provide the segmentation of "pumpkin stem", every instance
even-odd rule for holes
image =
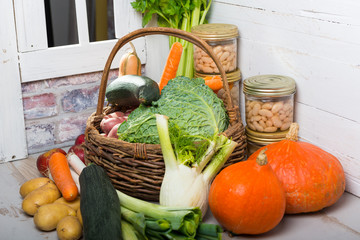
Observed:
[[[131,53],[135,55],[137,55],[136,50],[133,44],[131,43],[133,42],[129,42],[130,45],[132,50]]]
[[[286,139],[294,141],[298,141],[298,136],[299,126],[298,124],[294,122],[295,123],[291,123],[290,128],[286,136]]]
[[[256,159],[257,164],[261,166],[263,166],[267,164],[268,163],[267,158],[267,154],[266,156],[265,151],[268,149],[266,148],[264,149],[262,149],[258,155]]]

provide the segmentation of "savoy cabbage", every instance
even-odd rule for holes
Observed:
[[[180,76],[170,80],[166,86],[162,89],[160,99],[152,103],[152,106],[149,107],[141,105],[130,114],[127,121],[122,123],[119,127],[118,132],[119,139],[129,142],[136,143],[160,144],[157,130],[155,114],[165,115],[169,117],[169,124],[179,127],[182,133],[194,136],[199,136],[211,139],[216,135],[224,131],[228,128],[229,120],[223,101],[207,86],[202,78],[189,79],[189,78]]]

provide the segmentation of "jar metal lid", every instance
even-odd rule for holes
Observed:
[[[241,80],[242,75],[240,70],[238,67],[235,71],[226,73],[227,80],[229,83],[234,82]],[[196,72],[195,71],[194,77],[196,78],[198,77],[203,78],[209,76],[216,76],[221,74],[207,74]]]
[[[247,125],[245,128],[245,133],[248,139],[252,141],[268,143],[266,142],[277,142],[286,139],[286,136],[289,130],[277,132],[269,133],[264,133],[251,130]]]
[[[191,28],[191,32],[201,38],[205,40],[226,40],[238,37],[239,35],[238,29],[236,25],[219,23],[211,23],[209,24],[203,24],[195,26]]]
[[[258,75],[245,79],[243,83],[243,93],[256,96],[282,96],[291,94],[295,93],[296,89],[296,85],[294,79],[290,77],[286,76],[278,75]]]

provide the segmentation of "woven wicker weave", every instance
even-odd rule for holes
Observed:
[[[103,73],[100,86],[97,110],[88,118],[85,134],[86,137],[84,145],[85,149],[85,158],[87,162],[92,162],[104,168],[107,172],[115,188],[129,195],[145,200],[154,201],[158,201],[160,189],[165,170],[160,144],[148,144],[130,143],[116,139],[104,137],[100,133],[100,122],[105,115],[118,110],[127,110],[117,108],[113,106],[104,106],[106,87],[111,64],[117,52],[127,43],[137,38],[149,35],[168,35],[178,37],[188,41],[203,49],[214,61],[218,67],[224,83],[225,99],[222,99],[229,115],[230,121],[230,126],[223,134],[237,142],[237,146],[224,167],[234,163],[245,159],[246,141],[244,127],[241,121],[240,112],[238,106],[233,104],[225,72],[219,61],[213,52],[211,47],[203,40],[192,34],[181,30],[169,28],[158,27],[144,28],[132,32],[119,39],[108,57]]]

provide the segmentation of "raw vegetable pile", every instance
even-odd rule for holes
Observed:
[[[229,127],[229,119],[223,101],[214,93],[222,87],[222,79],[210,77],[203,79],[175,75],[190,75],[183,71],[181,62],[189,56],[189,43],[177,43],[178,39],[170,38],[171,47],[160,83],[141,75],[141,64],[134,48],[121,59],[118,79],[109,84],[106,95],[110,104],[127,107],[127,112],[115,112],[105,116],[100,124],[102,135],[133,143],[160,144],[165,164],[165,172],[160,191],[160,204],[151,203],[127,195],[115,189],[106,171],[96,164],[85,165],[80,143],[75,145],[77,150],[71,150],[67,155],[61,148],[53,149],[39,156],[37,166],[43,177],[30,180],[21,186],[20,195],[24,198],[22,208],[27,215],[33,216],[36,227],[43,231],[57,230],[59,239],[78,239],[83,235],[85,239],[147,239],[195,239],[212,240],[221,239],[222,227],[233,234],[261,234],[269,231],[278,225],[285,213],[298,213],[318,211],[335,203],[345,191],[345,179],[343,169],[337,158],[312,144],[299,142],[297,138],[298,125],[293,123],[286,139],[259,149],[245,161],[232,164],[219,172],[238,144],[222,134]],[[194,24],[202,23],[212,1],[144,1],[138,0],[132,3],[134,8],[145,13],[143,24],[147,24],[153,14],[158,14],[158,24],[187,30]],[[212,213],[221,226],[202,222],[209,205]]]

